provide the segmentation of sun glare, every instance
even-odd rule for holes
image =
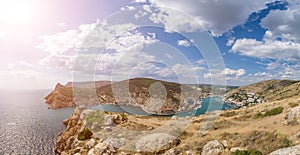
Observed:
[[[21,0],[1,0],[0,3],[0,25],[5,25],[11,27],[19,26],[23,24],[25,24],[31,20],[32,20],[34,14],[33,11],[34,8],[33,5],[25,1]]]

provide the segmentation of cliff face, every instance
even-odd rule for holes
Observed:
[[[75,105],[73,98],[73,92],[72,87],[68,86],[64,86],[59,83],[55,86],[55,88],[50,94],[45,97],[45,101],[48,105],[49,108],[54,109],[62,108],[67,107],[74,107]]]
[[[46,101],[49,105],[49,108],[58,108],[69,107],[84,105],[109,104],[128,105],[141,106],[147,111],[153,113],[160,113],[162,114],[170,112],[171,113],[177,111],[180,107],[189,106],[184,103],[187,99],[192,102],[196,102],[199,98],[200,92],[197,90],[185,85],[181,85],[177,83],[167,82],[158,80],[141,78],[137,78],[112,83],[104,82],[101,84],[98,82],[96,82],[96,87],[92,87],[93,82],[77,83],[72,84],[70,83],[64,86],[58,83],[55,88],[49,95],[45,97]]]

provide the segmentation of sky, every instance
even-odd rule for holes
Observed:
[[[0,89],[49,89],[54,87],[57,82],[64,84],[70,81],[108,80],[117,81],[137,77],[145,77],[185,83],[244,85],[270,79],[285,79],[300,80],[300,9],[300,0],[275,1],[271,0],[189,0],[185,1],[177,0],[107,0],[0,0]]]

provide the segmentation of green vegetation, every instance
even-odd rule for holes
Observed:
[[[104,120],[104,116],[106,113],[106,111],[93,111],[93,112],[86,116],[86,119],[85,117],[87,127],[90,127],[95,123],[99,125],[102,125]]]
[[[284,108],[281,106],[279,107],[277,107],[265,112],[264,114],[260,112],[261,113],[258,113],[252,117],[256,118],[262,118],[268,116],[272,116],[277,115],[281,113],[282,113]]]
[[[237,150],[232,154],[235,155],[263,155],[262,152],[261,152],[257,150]]]
[[[268,111],[263,115],[266,116],[270,116],[277,115],[281,113],[282,113],[284,108],[281,106],[279,107],[277,107]]]
[[[93,134],[88,128],[84,128],[83,130],[78,133],[78,138],[77,136],[78,140],[85,140],[90,139]]]

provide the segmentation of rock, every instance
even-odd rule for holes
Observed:
[[[91,130],[94,131],[100,131],[101,129],[101,125],[97,124],[99,123],[94,122],[91,127]]]
[[[94,148],[94,152],[97,154],[103,154],[107,149],[108,148],[106,144],[104,143],[98,143]]]
[[[95,149],[93,148],[91,149],[90,149],[87,155],[97,155],[95,153]]]
[[[83,121],[85,118],[85,117],[89,115],[95,111],[96,110],[85,109],[87,110],[83,110],[80,115],[80,117]]]
[[[109,115],[105,115],[104,118],[104,124],[105,126],[109,126],[113,124],[114,120],[113,116]]]
[[[186,155],[193,155],[193,151],[192,150],[188,150],[187,152],[186,150]]]
[[[87,149],[91,149],[96,143],[96,142],[93,138],[91,139],[87,142],[85,146]]]
[[[155,152],[161,150],[166,150],[171,148],[179,144],[180,142],[180,140],[174,136],[170,135],[166,133],[155,133],[153,134],[147,135],[138,140],[136,144],[136,149],[141,151],[144,152]]]
[[[164,155],[177,155],[177,153],[175,149],[173,148],[171,148],[171,149],[165,152]]]
[[[103,143],[104,143],[115,148],[119,148],[124,145],[126,144],[126,139],[124,138],[115,138],[109,137],[109,138],[103,141]]]
[[[300,145],[296,145],[298,146],[294,146],[290,147],[277,150],[269,154],[270,155],[298,155],[300,152]]]
[[[295,124],[293,123],[300,123],[300,106],[299,106],[292,108],[288,114],[287,121],[289,124],[291,123]]]
[[[215,141],[210,141],[206,144],[204,145],[201,155],[216,155],[221,154],[224,150],[224,148],[223,144],[222,144],[217,140],[213,140]]]
[[[171,120],[177,120],[179,118],[177,116],[173,116],[172,115]]]
[[[295,136],[296,138],[300,138],[300,131],[296,133]]]
[[[226,140],[222,140],[222,143],[225,148],[228,147],[228,142]]]
[[[234,147],[230,149],[230,152],[234,152],[238,150],[241,151],[248,150],[246,148],[240,147]]]
[[[104,127],[104,130],[108,132],[111,132],[112,130],[113,129],[109,126],[105,126],[107,127]]]

